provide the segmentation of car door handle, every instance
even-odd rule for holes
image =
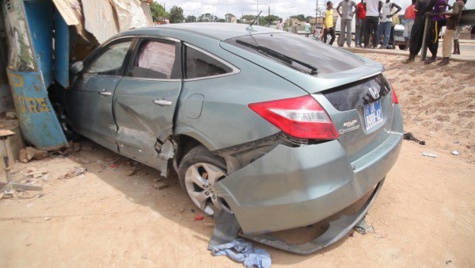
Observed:
[[[173,104],[173,102],[165,99],[155,99],[153,102],[154,104],[162,106],[169,106]]]
[[[100,95],[109,96],[113,95],[111,94],[113,93],[105,90],[107,89],[101,89],[103,90],[99,92]]]

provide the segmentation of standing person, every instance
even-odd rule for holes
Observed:
[[[336,10],[340,16],[340,23],[341,21],[340,28],[340,37],[338,41],[338,43],[339,47],[343,47],[345,40],[345,33],[346,35],[346,42],[348,47],[351,47],[351,34],[352,36],[351,29],[352,19],[355,11],[356,9],[356,3],[352,0],[342,0],[338,5]],[[343,11],[340,11],[340,7],[341,9]]]
[[[387,48],[391,30],[392,24],[392,17],[396,14],[401,10],[401,7],[394,3],[393,3],[389,0],[385,0],[385,1],[382,5],[381,14],[381,18],[378,31],[377,39],[379,42],[381,35],[385,34],[384,35],[384,37],[382,45],[378,48],[383,49]],[[393,10],[395,7],[396,11],[394,13]]]
[[[462,26],[458,26],[456,32],[454,39],[454,50],[452,54],[459,55],[460,55],[460,50],[459,39],[462,28]]]
[[[414,8],[416,0],[412,0],[412,4],[406,8],[404,18],[405,16],[406,21],[403,36],[405,40],[405,49],[403,50],[408,50],[410,46],[410,40],[411,32],[414,22],[416,14],[415,13]]]
[[[444,13],[443,14],[448,16],[447,21],[446,29],[443,40],[443,57],[442,61],[437,64],[439,66],[443,66],[449,64],[450,60],[451,53],[452,47],[452,41],[454,38],[460,19],[461,15],[465,2],[461,0],[456,0],[452,7],[453,11],[452,12]]]
[[[323,20],[324,25],[324,29],[323,42],[326,43],[327,39],[327,35],[330,34],[331,38],[329,44],[332,45],[334,41],[335,37],[334,22],[333,9],[333,5],[331,1],[327,1],[327,8],[325,12],[324,13],[324,22]]]
[[[431,11],[435,3],[435,0],[418,0],[415,5],[414,10],[416,14],[414,24],[411,31],[410,44],[410,53],[409,58],[402,62],[406,64],[409,63],[414,62],[416,56],[419,52],[422,46],[424,28],[425,24],[425,13]]]
[[[399,19],[399,15],[395,16],[393,16],[392,21],[391,31],[390,32],[390,36],[389,40],[388,47],[389,48],[395,49],[396,44],[395,43],[394,37],[395,27],[396,25],[401,24]]]
[[[283,20],[284,19],[280,18],[278,24],[277,22],[277,27],[279,30],[283,30]]]
[[[366,16],[364,26],[364,38],[365,48],[370,48],[369,37],[371,32],[373,34],[373,48],[376,48],[378,43],[377,37],[379,20],[380,16],[380,12],[382,7],[381,1],[377,0],[366,0],[364,1],[366,12]]]
[[[424,63],[429,64],[435,62],[437,58],[437,54],[439,39],[439,34],[441,29],[446,23],[446,19],[444,15],[434,15],[431,19],[431,23],[429,31],[429,36],[427,42],[428,48],[432,55],[432,57],[426,59]],[[437,0],[433,8],[432,13],[442,13],[447,11],[448,6],[448,0]]]
[[[311,26],[308,20],[307,20],[304,26],[305,35],[308,39],[310,32],[310,28]]]
[[[356,12],[355,35],[355,46],[361,48],[362,42],[363,37],[364,39],[364,23],[366,16],[366,11],[363,2],[363,0],[361,0],[361,2],[356,5]]]

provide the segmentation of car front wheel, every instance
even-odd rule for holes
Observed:
[[[180,164],[178,172],[181,185],[184,187],[193,203],[208,215],[214,215],[217,211],[222,210],[232,213],[230,207],[215,188],[215,184],[220,180],[226,178],[226,166],[223,159],[213,154],[203,146],[200,145],[192,149],[185,155]]]

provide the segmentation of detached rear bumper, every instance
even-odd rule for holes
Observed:
[[[292,148],[280,145],[259,159],[217,183],[216,187],[233,211],[241,227],[244,234],[258,234],[300,227],[316,223],[344,209],[357,201],[367,193],[373,190],[376,184],[380,182],[395,163],[399,153],[402,140],[402,132],[390,132],[388,138],[375,149],[352,163],[348,161],[345,152],[337,140],[315,145]]]

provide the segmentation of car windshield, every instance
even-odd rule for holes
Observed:
[[[364,63],[356,57],[313,39],[300,37],[294,34],[286,33],[271,33],[267,34],[259,34],[242,36],[226,40],[226,43],[237,46],[251,52],[268,57],[274,60],[292,68],[312,75],[333,73],[353,69],[360,66]]]

